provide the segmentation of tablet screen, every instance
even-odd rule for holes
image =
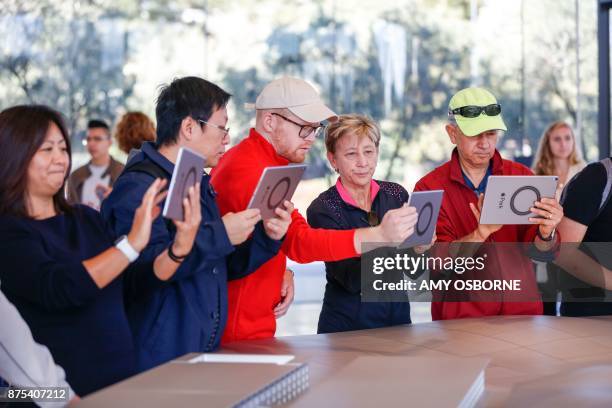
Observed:
[[[258,208],[261,212],[261,217],[265,220],[276,216],[274,211],[277,207],[281,206],[286,199],[290,201],[300,181],[307,166],[305,165],[289,165],[283,166],[268,167],[264,169],[257,186],[247,208]]]
[[[435,232],[440,208],[443,196],[443,190],[434,190],[430,191],[421,191],[411,193],[409,197],[409,205],[416,208],[418,215],[418,220],[415,226],[413,234],[403,242],[400,248],[408,248],[420,245],[427,245],[431,243]]]
[[[510,225],[533,224],[529,221],[529,217],[538,217],[529,210],[540,198],[554,198],[558,180],[557,176],[527,176],[490,176],[488,180],[480,220],[480,224],[493,224]]]
[[[187,197],[189,188],[194,185],[202,179],[205,160],[202,156],[185,147],[181,147],[178,154],[176,164],[174,168],[170,184],[168,195],[165,201],[163,212],[163,217],[181,221],[184,219],[183,199]]]

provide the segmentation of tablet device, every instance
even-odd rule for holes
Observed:
[[[543,198],[554,198],[558,181],[558,176],[489,176],[487,183],[480,220],[480,224],[497,224],[508,225],[531,224],[528,219],[532,217],[539,217],[530,211],[535,202]]]
[[[180,147],[176,163],[173,172],[168,193],[162,213],[164,217],[175,220],[184,221],[183,199],[188,196],[189,188],[194,185],[202,179],[205,162],[205,158],[185,147]]]
[[[300,181],[307,166],[305,165],[288,165],[280,166],[266,167],[261,176],[247,208],[256,208],[260,209],[262,219],[265,220],[276,217],[274,211],[277,207],[281,206],[285,200],[291,200],[299,182]]]
[[[443,190],[425,191],[413,192],[409,195],[408,205],[416,208],[418,215],[418,219],[413,234],[404,241],[399,248],[408,248],[420,245],[426,245],[430,244],[433,238],[436,228],[437,221],[443,197]]]

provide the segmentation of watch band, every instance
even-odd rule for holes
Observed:
[[[556,228],[554,229],[553,230],[549,236],[545,238],[546,237],[543,237],[540,231],[540,228],[537,228],[537,235],[541,240],[545,242],[549,242],[553,240],[555,236]]]
[[[139,252],[134,249],[130,243],[126,235],[121,236],[118,241],[116,242],[115,247],[121,251],[128,259],[130,263],[135,261],[139,256]]]
[[[176,255],[172,250],[173,242],[169,245],[168,250],[168,255],[171,260],[177,263],[182,263],[184,259],[185,259],[187,255],[181,256]]]

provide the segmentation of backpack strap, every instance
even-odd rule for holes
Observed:
[[[123,171],[123,173],[136,172],[144,173],[149,175],[155,178],[170,179],[170,175],[163,169],[151,161],[149,160],[143,160],[132,164],[128,164]]]
[[[612,159],[610,157],[600,160],[599,163],[604,167],[606,174],[606,183],[602,192],[601,201],[599,207],[598,212],[595,218],[599,217],[603,211],[610,200],[611,195],[612,191]],[[567,192],[570,185],[574,182],[577,177],[581,172],[579,172],[570,179],[566,184],[561,195],[560,200],[560,204],[563,205],[566,198]]]
[[[559,203],[563,206],[566,199],[567,193],[570,185],[574,182],[577,177],[581,172],[581,171],[576,174],[567,182],[566,183],[561,194],[559,201]]]
[[[612,159],[609,157],[601,160],[600,163],[605,167],[607,177],[607,181],[602,194],[602,198],[597,216],[601,214],[608,203],[609,202],[612,190]]]
[[[171,176],[163,169],[151,161],[149,160],[144,160],[131,164],[128,161],[128,165],[123,170],[122,174],[133,172],[137,172],[146,174],[151,176],[154,178],[159,178],[166,179],[169,181]],[[164,218],[165,225],[173,238],[176,232],[176,227],[171,219]]]

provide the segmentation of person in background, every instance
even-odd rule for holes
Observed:
[[[559,182],[564,185],[576,175],[585,165],[576,142],[574,133],[570,125],[563,121],[555,121],[548,126],[541,136],[532,170],[537,175],[555,175],[559,177]],[[543,299],[550,299],[543,302],[543,314],[553,316],[557,315],[557,304],[556,300],[558,289],[558,270],[555,266],[537,262],[536,266],[538,280]]]
[[[332,167],[339,175],[336,184],[321,194],[312,202],[307,211],[307,219],[311,227],[342,230],[377,226],[388,211],[404,206],[408,202],[409,194],[401,185],[391,182],[374,180],[373,176],[377,166],[381,136],[378,126],[370,119],[362,115],[350,114],[339,116],[339,120],[330,124],[326,129],[325,140],[328,159]],[[325,263],[327,282],[322,308],[318,324],[318,333],[326,333],[364,329],[411,323],[410,314],[410,306],[407,296],[405,302],[361,302],[361,257],[354,257],[349,259]],[[421,253],[427,248],[420,247],[416,252]]]
[[[115,181],[123,169],[123,165],[117,161],[111,156],[109,151],[112,144],[112,140],[109,127],[107,123],[101,120],[90,120],[87,127],[86,140],[86,148],[92,159],[87,164],[76,169],[70,176],[68,183],[68,202],[72,204],[82,203],[98,210],[102,201],[110,192]]]
[[[559,177],[559,182],[565,185],[572,177],[585,167],[580,151],[576,143],[576,139],[573,131],[570,125],[562,121],[557,121],[549,125],[544,132],[541,137],[532,169],[535,175],[555,175]]]
[[[139,150],[144,142],[148,141],[155,142],[156,134],[156,130],[153,121],[146,115],[144,113],[135,111],[136,112],[128,112],[122,116],[116,127],[114,136],[120,149],[128,155],[134,150]]]
[[[0,275],[2,291],[18,310],[31,329],[35,341],[48,347],[54,359],[66,372],[66,379],[78,395],[83,396],[135,374],[135,355],[134,344],[124,307],[122,272],[145,267],[163,277],[176,269],[176,264],[164,254],[149,262],[136,261],[149,240],[152,222],[160,212],[158,205],[166,193],[159,193],[166,183],[155,179],[141,196],[141,202],[133,216],[130,229],[119,240],[107,228],[98,212],[85,205],[70,205],[65,201],[64,188],[71,162],[70,140],[61,114],[45,106],[23,105],[0,111],[0,233],[3,243],[0,247]],[[199,188],[196,184],[183,204],[187,215],[184,222],[175,222],[177,233],[177,251],[189,253],[200,223]]]

